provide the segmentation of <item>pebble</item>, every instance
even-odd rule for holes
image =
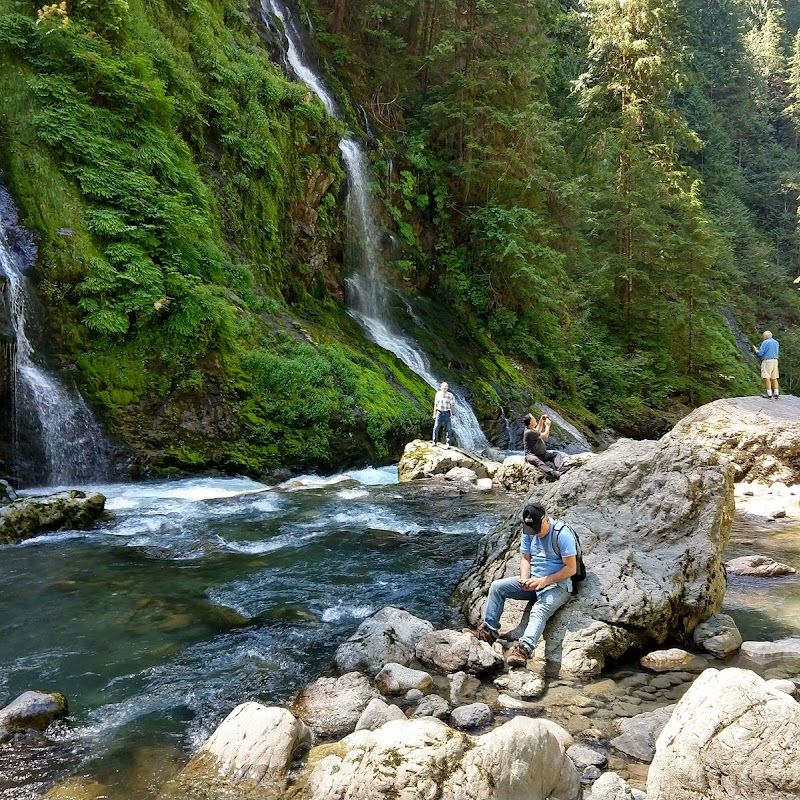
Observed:
[[[650,680],[650,686],[651,686],[657,689],[666,689],[670,688],[673,684],[669,677],[666,675],[659,675]]]
[[[410,703],[415,703],[422,699],[424,693],[420,690],[415,688],[411,688],[405,695],[405,700]]]
[[[627,677],[620,681],[620,685],[626,687],[642,687],[648,684],[648,677],[642,673],[635,673]]]
[[[637,697],[643,700],[647,701],[651,701],[657,690],[653,687],[647,687],[647,689],[638,689],[632,692],[628,697]]]
[[[514,697],[508,694],[503,693],[498,696],[496,703],[502,710],[526,712],[530,713],[534,712],[538,714],[543,712],[542,707],[538,704]]]
[[[479,728],[487,725],[492,722],[494,716],[489,706],[484,703],[473,703],[468,705],[460,706],[452,711],[450,715],[452,722],[457,728],[464,729],[470,729]]]
[[[631,717],[641,713],[641,709],[637,705],[630,703],[616,703],[611,706],[611,710],[616,716],[623,717]]]
[[[606,755],[592,748],[579,744],[574,744],[567,751],[567,755],[572,761],[578,769],[583,769],[589,766],[594,766],[601,769],[606,767],[608,763],[608,759]]]
[[[602,774],[601,770],[595,766],[588,766],[583,771],[580,779],[582,784],[587,784],[594,783]]]

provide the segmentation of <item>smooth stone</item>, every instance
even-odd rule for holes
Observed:
[[[66,698],[61,693],[46,693],[35,691],[26,691],[0,710],[0,743],[9,739],[14,733],[29,730],[44,731],[54,721],[65,717],[68,712],[68,706]]]
[[[476,483],[478,489],[483,491],[492,490],[494,483],[492,478],[486,478],[479,478]]]
[[[397,695],[402,694],[413,688],[424,692],[433,688],[434,682],[431,676],[426,672],[414,669],[395,663],[390,663],[385,665],[375,677],[375,686],[382,695]]]
[[[494,680],[494,686],[501,691],[505,691],[518,696],[523,699],[534,699],[539,697],[544,693],[546,686],[544,679],[540,676],[532,674],[526,670],[520,670],[514,669]]]
[[[359,718],[355,730],[375,730],[390,720],[405,719],[404,713],[398,706],[387,704],[382,698],[373,698],[369,703]]]
[[[591,728],[593,723],[586,717],[582,715],[572,715],[567,721],[567,728],[570,733],[575,734],[581,733]]]
[[[675,709],[674,704],[666,707],[639,714],[629,719],[619,719],[616,724],[622,734],[611,740],[611,746],[621,752],[647,763],[653,760],[655,752],[657,739]]]
[[[583,687],[584,693],[594,695],[612,696],[616,694],[617,690],[617,684],[612,678],[607,678],[589,684]]]
[[[607,756],[591,748],[576,743],[567,750],[567,755],[579,770],[583,770],[587,767],[592,766],[602,769],[606,767],[608,763]]]
[[[466,467],[454,467],[445,474],[445,480],[452,481],[461,481],[474,484],[477,484],[478,476],[475,471]]]
[[[651,686],[658,689],[668,689],[673,685],[671,679],[666,675],[658,675],[651,680],[650,683]]]
[[[86,777],[72,776],[54,785],[42,796],[40,800],[106,800],[109,796],[109,790],[108,786]]]
[[[503,663],[503,658],[489,644],[480,641],[470,633],[451,630],[436,630],[422,637],[416,647],[416,657],[424,665],[438,669],[446,673],[464,671],[470,673],[478,673],[495,669]]]
[[[505,693],[500,693],[497,698],[497,703],[500,708],[510,711],[516,711],[541,714],[543,711],[542,705],[525,700],[520,699]]]
[[[743,576],[768,577],[779,577],[797,573],[793,567],[776,561],[766,556],[760,555],[748,555],[726,561],[726,569],[729,574]]]
[[[606,772],[600,776],[593,785],[589,794],[584,796],[585,800],[639,800],[636,793],[638,791],[631,788],[628,783],[615,772]],[[637,793],[641,796],[641,791]]]
[[[414,688],[407,691],[404,697],[405,701],[409,703],[416,703],[424,697],[424,693],[420,690]]]
[[[438,695],[432,694],[423,698],[418,704],[412,715],[412,718],[428,717],[432,717],[440,719],[447,717],[450,712],[451,708],[450,704],[443,698]]]
[[[702,672],[708,665],[706,659],[701,656],[693,654],[679,648],[671,648],[666,650],[654,651],[641,658],[640,663],[642,667],[658,672],[664,672],[676,670],[691,672]]]
[[[479,679],[462,671],[447,675],[450,688],[450,702],[453,706],[457,706],[461,704],[462,699],[472,696],[481,687],[481,683]]]
[[[483,727],[489,724],[494,719],[494,715],[487,704],[479,702],[457,707],[450,714],[451,720],[455,726],[460,729],[473,729]]]
[[[586,784],[590,784],[596,781],[602,774],[601,770],[597,766],[591,765],[583,769],[581,776],[581,783]]]
[[[766,681],[766,685],[769,687],[785,693],[795,698],[797,694],[797,686],[792,680],[786,679],[780,679],[774,678]]]
[[[800,638],[786,638],[772,642],[752,641],[747,641],[742,644],[741,649],[742,654],[753,660],[769,660],[785,658],[800,658]]]
[[[637,715],[641,712],[638,706],[631,703],[619,702],[620,703],[615,703],[611,706],[611,710],[616,716],[623,717],[632,717]]]
[[[291,704],[292,712],[312,728],[318,734],[325,736],[343,736],[353,731],[362,713],[372,699],[379,695],[365,676],[359,673],[353,672],[344,675],[337,679],[324,677],[318,679],[300,691]]]

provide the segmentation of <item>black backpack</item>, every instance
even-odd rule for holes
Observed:
[[[551,537],[551,543],[554,551],[561,559],[561,553],[558,544],[558,535],[564,527],[568,527],[575,537],[577,546],[577,568],[576,572],[572,577],[572,595],[577,594],[578,588],[577,583],[584,581],[587,574],[585,565],[582,556],[582,548],[580,540],[576,532],[562,521],[559,521],[553,525],[553,534]]]

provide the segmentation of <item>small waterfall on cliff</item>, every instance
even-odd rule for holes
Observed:
[[[347,283],[347,300],[350,313],[375,343],[394,354],[432,387],[438,389],[439,382],[434,375],[426,355],[415,342],[397,330],[387,319],[387,291],[380,274],[381,255],[380,250],[381,233],[372,210],[374,195],[371,185],[369,164],[359,142],[350,136],[345,136],[339,144],[348,180],[347,216],[349,229],[348,255],[352,268]],[[298,21],[296,8],[276,0],[262,0],[263,19],[283,45],[282,66],[318,95],[330,115],[343,120],[342,112],[314,62],[313,50],[306,42],[306,32]],[[457,400],[457,411],[454,429],[459,445],[479,452],[489,446],[488,442],[471,407],[463,395],[450,387]],[[273,18],[280,22],[283,30],[276,30]]]
[[[35,260],[36,250],[29,233],[18,225],[16,210],[9,194],[0,183],[0,292],[4,314],[3,346],[0,356],[0,387],[5,424],[10,446],[11,467],[15,479],[24,483],[46,483],[50,485],[85,482],[105,477],[106,445],[99,427],[79,393],[69,390],[45,371],[35,360],[35,352],[28,333],[31,297],[25,272]]]

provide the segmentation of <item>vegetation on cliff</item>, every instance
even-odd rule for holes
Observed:
[[[784,388],[800,386],[800,300],[791,283],[800,270],[797,208],[800,126],[800,14],[774,0],[588,0],[577,5],[546,0],[317,0],[304,0],[332,75],[345,93],[366,105],[379,132],[371,150],[389,226],[399,235],[391,268],[424,318],[414,331],[443,373],[462,370],[484,423],[527,400],[526,386],[601,426],[677,401],[688,404],[758,390],[755,369],[737,346],[733,327],[752,333],[769,325],[783,343]],[[80,388],[142,468],[217,467],[259,473],[279,466],[326,467],[389,456],[427,423],[429,389],[392,356],[369,343],[343,309],[341,174],[336,146],[343,129],[304,86],[288,81],[271,61],[257,10],[240,0],[73,0],[41,7],[29,0],[0,0],[0,167],[26,224],[40,237],[36,282],[47,316],[51,348],[62,364],[73,365]]]

